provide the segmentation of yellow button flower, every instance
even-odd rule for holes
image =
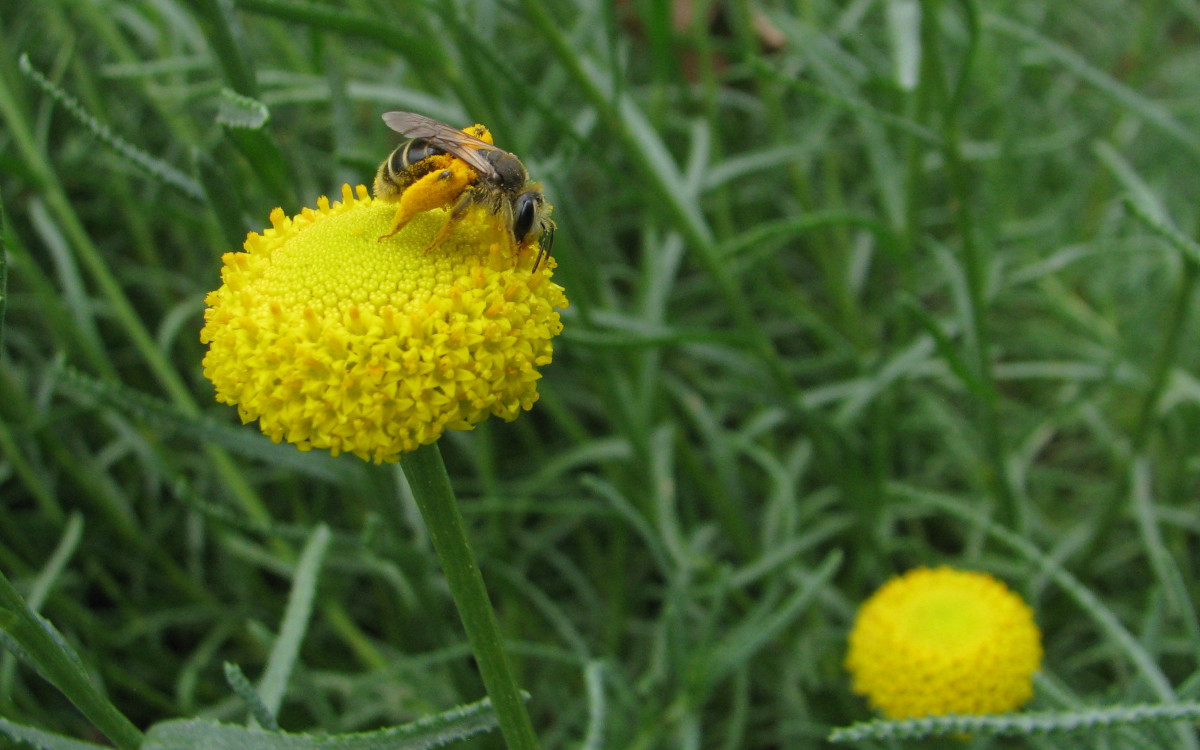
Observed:
[[[278,207],[271,215],[271,228],[248,235],[242,252],[223,255],[222,286],[209,294],[201,340],[210,346],[203,362],[205,376],[215,384],[218,401],[236,405],[244,424],[257,419],[263,432],[277,442],[287,440],[303,450],[318,448],[350,453],[378,462],[395,462],[400,454],[437,440],[445,429],[469,429],[492,413],[510,421],[537,401],[538,368],[552,361],[552,338],[563,329],[557,310],[568,305],[562,288],[551,281],[553,258],[533,272],[536,242],[520,248],[516,258],[504,257],[506,232],[484,208],[473,209],[435,249],[424,252],[447,218],[445,209],[420,213],[396,235],[383,241],[397,206],[368,197],[366,188],[345,186],[340,204],[321,197],[317,207],[288,218]]]
[[[889,581],[861,606],[850,636],[846,666],[852,677],[854,692],[866,696],[871,704],[887,717],[896,719],[934,715],[999,713],[1017,709],[1032,697],[1032,677],[1040,665],[1042,654],[1040,635],[1029,606],[1002,583],[986,574],[942,567],[937,569],[918,568]]]

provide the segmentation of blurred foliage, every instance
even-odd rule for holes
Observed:
[[[545,747],[802,748],[869,714],[842,674],[845,634],[856,605],[896,570],[943,563],[992,571],[1029,600],[1045,634],[1047,655],[1035,709],[1193,700],[1200,694],[1200,633],[1196,624],[1200,420],[1194,304],[1200,149],[1200,7],[1194,0],[735,2],[383,2],[379,0],[7,0],[0,9],[0,173],[7,279],[0,364],[0,567],[26,595],[42,580],[41,612],[64,634],[113,703],[140,727],[174,716],[244,717],[224,678],[223,661],[260,676],[283,616],[301,545],[319,521],[332,529],[313,614],[278,720],[285,729],[343,732],[399,723],[483,697],[452,606],[399,472],[273,445],[212,398],[197,337],[205,293],[218,285],[219,260],[280,205],[290,213],[371,177],[398,139],[378,118],[386,109],[414,110],[454,124],[484,123],[544,183],[558,222],[555,276],[572,300],[538,406],[512,424],[489,423],[441,441]],[[45,681],[7,659],[0,664],[0,714],[84,739],[95,731]],[[1184,724],[1148,725],[1108,733],[1111,747],[1197,746]],[[66,564],[39,578],[77,509],[85,527]]]

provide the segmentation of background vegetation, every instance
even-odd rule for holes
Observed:
[[[378,119],[383,110],[412,109],[454,123],[484,122],[545,184],[559,227],[554,253],[571,305],[534,412],[441,441],[545,748],[805,748],[869,713],[842,673],[845,637],[856,606],[891,575],[917,565],[948,564],[995,573],[1034,605],[1047,649],[1033,710],[1187,701],[1199,698],[1200,405],[1194,308],[1200,153],[1200,4],[1196,0],[695,2],[682,22],[665,2],[384,2],[380,0],[6,0],[0,8],[0,175],[8,285],[0,360],[0,568],[76,649],[113,704],[140,727],[177,716],[245,717],[222,672],[226,660],[259,678],[283,618],[300,550],[319,521],[332,529],[313,608],[279,716],[285,730],[349,731],[399,723],[482,697],[456,616],[398,469],[273,446],[214,399],[200,372],[202,296],[218,285],[219,260],[278,205],[290,212],[370,178],[397,139]],[[0,715],[85,740],[96,730],[42,678],[7,657],[0,665]],[[1196,747],[1195,732],[1180,723],[1075,736],[1088,747]],[[1057,747],[1064,739],[978,737],[975,744]]]

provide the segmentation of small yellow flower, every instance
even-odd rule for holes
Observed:
[[[1038,670],[1042,655],[1040,635],[1031,610],[1022,599],[988,574],[943,568],[918,568],[889,581],[860,607],[850,637],[846,666],[852,676],[854,692],[866,696],[871,704],[889,718],[897,719],[932,715],[1001,713],[1018,708],[1032,697],[1032,676]]]
[[[369,197],[366,188],[345,186],[340,204],[321,197],[317,207],[288,218],[278,207],[271,215],[271,228],[248,235],[242,252],[223,255],[222,286],[208,295],[202,341],[210,346],[203,362],[205,375],[216,385],[217,401],[237,405],[243,424],[257,419],[263,432],[275,441],[287,440],[303,450],[319,448],[383,462],[437,440],[445,429],[469,429],[492,413],[510,421],[537,401],[538,368],[552,361],[552,338],[563,329],[557,310],[568,305],[562,288],[551,281],[553,259],[531,273],[537,244],[519,248],[518,258],[502,257],[507,231],[484,208],[473,209],[439,246],[425,253],[448,213],[438,209],[415,216],[401,232],[383,241],[396,207]]]

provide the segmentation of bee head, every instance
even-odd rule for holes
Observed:
[[[514,200],[512,206],[513,223],[511,228],[518,243],[523,243],[535,232],[539,243],[538,253],[534,262],[533,270],[537,270],[543,259],[551,253],[556,225],[547,215],[545,209],[545,197],[536,183],[533,188],[519,194]]]
[[[522,243],[533,228],[540,209],[544,201],[544,196],[538,191],[528,191],[518,195],[514,201],[513,210],[513,236]]]

